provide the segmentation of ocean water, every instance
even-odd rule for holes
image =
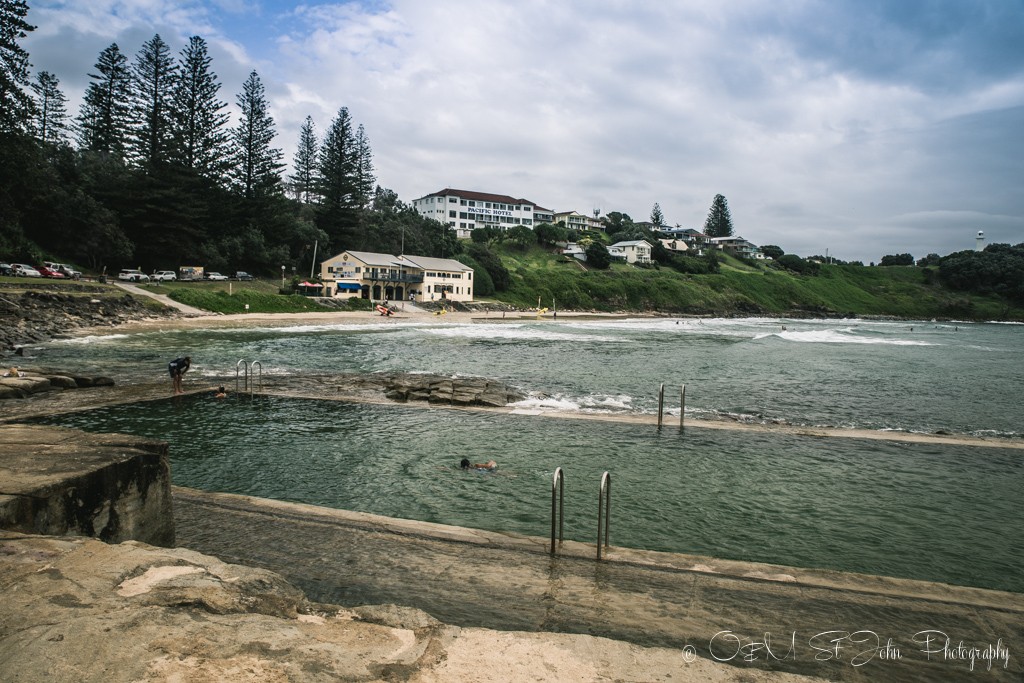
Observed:
[[[399,371],[500,378],[523,389],[529,396],[523,407],[604,412],[655,413],[659,384],[666,383],[666,405],[677,414],[679,385],[686,384],[686,410],[696,418],[729,416],[747,421],[930,432],[939,431],[1024,438],[1024,325],[1000,324],[758,319],[651,319],[562,322],[505,322],[499,319],[468,324],[405,322],[393,319],[371,324],[330,324],[154,332],[84,337],[57,341],[33,350],[44,364],[89,368],[129,382],[134,378],[164,379],[167,361],[182,354],[194,357],[189,380],[233,378],[238,359],[260,360],[265,377],[357,372]]]
[[[613,476],[612,544],[809,567],[824,567],[1024,592],[1024,513],[1017,502],[1024,487],[1024,450],[807,437],[571,420],[269,397],[223,401],[197,397],[102,409],[56,419],[62,425],[159,437],[171,443],[173,480],[176,484],[445,523],[546,536],[549,530],[550,480],[556,466],[566,470],[566,537],[594,543],[598,484],[603,470]],[[655,412],[659,383],[666,382],[667,405],[677,410],[678,387],[687,384],[687,418],[726,417],[747,421],[1024,438],[1024,325],[919,322],[649,319],[562,322],[496,321],[461,324],[393,322],[118,334],[57,341],[32,350],[43,364],[104,371],[122,381],[166,376],[166,361],[188,352],[195,361],[187,384],[233,377],[237,359],[260,360],[266,380],[343,372],[401,371],[484,376],[504,379],[527,392],[522,412],[550,410],[619,414]],[[501,465],[494,474],[460,471],[456,463],[465,454]]]

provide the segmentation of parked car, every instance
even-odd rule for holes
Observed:
[[[155,281],[177,281],[177,274],[173,271],[166,271],[157,271],[152,274],[151,279]]]
[[[147,282],[150,280],[149,276],[144,273],[140,270],[134,269],[122,269],[117,276],[119,280],[134,282]]]
[[[0,262],[0,276],[9,276],[13,275],[13,271],[11,265],[7,263]]]
[[[219,273],[219,272],[212,271],[206,273],[205,278],[212,281],[228,280],[228,277]]]
[[[46,266],[41,266],[36,269],[44,277],[56,279],[63,279],[66,277],[64,273]]]
[[[254,277],[248,273],[244,271],[237,271],[235,274],[235,279],[242,281],[250,281],[254,280]]]
[[[54,271],[61,273],[67,278],[78,279],[81,277],[82,273],[70,266],[65,264],[52,262],[44,262],[44,266]]]
[[[30,265],[25,264],[13,263],[11,267],[14,275],[25,277],[42,277],[41,273]]]

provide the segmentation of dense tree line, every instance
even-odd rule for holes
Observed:
[[[962,251],[953,253],[941,258],[938,273],[939,279],[942,284],[953,289],[1002,296],[1020,303],[1024,303],[1024,242],[1013,246],[1006,244],[990,244],[981,251]]]
[[[449,227],[420,216],[390,191],[377,185],[368,135],[343,106],[320,140],[311,116],[302,127],[292,173],[287,179],[270,102],[258,73],[252,70],[235,99],[237,125],[229,128],[230,114],[203,37],[193,36],[177,56],[158,34],[145,42],[131,60],[115,42],[98,54],[78,114],[70,117],[57,75],[42,70],[31,81],[29,56],[18,42],[35,28],[27,21],[29,10],[26,0],[0,0],[0,258],[34,263],[49,257],[97,270],[130,267],[173,270],[183,265],[203,265],[211,269],[277,272],[281,265],[310,265],[315,244],[321,255],[352,249],[414,253],[430,256],[455,256],[462,248]]]

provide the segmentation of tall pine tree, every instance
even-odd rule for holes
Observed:
[[[181,53],[172,95],[171,156],[176,163],[210,180],[220,179],[228,168],[227,153],[228,132],[226,126],[229,116],[223,110],[228,104],[218,99],[220,85],[210,67],[211,59],[208,55],[206,42],[200,37],[192,36],[188,46]]]
[[[320,151],[318,190],[321,200],[317,218],[318,225],[332,240],[331,247],[337,250],[343,249],[362,248],[362,244],[359,216],[359,192],[356,182],[358,159],[355,136],[347,107],[342,107],[326,132]]]
[[[376,182],[372,160],[372,155],[369,144],[363,125],[361,123],[356,130],[355,142],[356,163],[355,168],[355,186],[356,202],[360,208],[367,208],[373,199]]]
[[[650,222],[657,228],[664,226],[664,216],[661,209],[660,204],[656,202],[653,206],[651,211]]]
[[[177,66],[172,59],[169,48],[158,34],[143,45],[136,57],[132,72],[134,83],[132,109],[134,123],[132,143],[133,156],[136,163],[145,168],[153,169],[168,161],[173,122],[172,115],[172,96],[176,79]]]
[[[727,237],[733,235],[733,226],[726,198],[720,194],[716,194],[704,225],[704,234],[710,237]]]
[[[297,149],[293,159],[294,173],[291,177],[296,199],[301,202],[307,204],[312,203],[318,195],[316,188],[318,180],[318,143],[313,120],[311,116],[307,116],[300,130],[300,135]]]
[[[354,208],[358,206],[357,189],[355,182],[358,162],[357,157],[356,142],[349,113],[347,107],[342,107],[326,132],[320,152],[319,179],[319,188],[324,204],[330,208]]]
[[[129,99],[132,91],[130,74],[126,58],[115,42],[102,51],[95,66],[95,73],[89,74],[91,81],[86,90],[78,119],[79,146],[83,149],[123,159],[126,153],[130,121]]]
[[[39,140],[44,143],[58,144],[66,141],[67,125],[67,117],[66,98],[59,86],[59,79],[48,71],[41,71],[31,86],[35,95],[36,113],[34,123],[34,133]]]
[[[23,88],[28,85],[29,55],[18,43],[19,40],[26,37],[35,27],[24,21],[29,9],[25,0],[0,0],[0,131],[5,132],[24,131],[29,127],[33,109],[33,101]]]
[[[280,188],[282,164],[282,151],[271,146],[276,133],[274,120],[270,115],[263,85],[256,71],[252,71],[244,83],[242,92],[238,95],[237,104],[241,112],[239,124],[232,132],[232,141],[234,165],[232,171],[234,186],[239,193],[248,198],[277,192]]]

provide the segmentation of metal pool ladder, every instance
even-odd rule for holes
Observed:
[[[562,468],[558,467],[554,472],[551,488],[551,522],[550,553],[553,557],[563,541],[564,519],[564,474]],[[610,536],[611,478],[610,471],[605,471],[602,475],[599,492],[597,547],[597,560],[601,561],[603,552],[607,552]],[[557,545],[556,542],[556,528],[557,530]]]
[[[253,361],[249,364],[243,359],[239,359],[236,363],[236,374],[235,389],[236,395],[239,391],[239,379],[242,378],[243,382],[243,390],[248,390],[252,399],[258,382],[259,390],[262,391],[262,365],[260,361]]]
[[[599,493],[598,520],[597,549],[597,560],[600,561],[602,557],[602,530],[603,532],[603,546],[606,551],[609,545],[610,523],[611,493],[611,477],[610,472],[606,471],[602,475]]]
[[[554,473],[552,482],[551,501],[551,555],[555,555],[556,551],[556,499],[557,497],[558,529],[558,544],[561,545],[563,541],[564,521],[564,477],[562,467],[557,467]]]

